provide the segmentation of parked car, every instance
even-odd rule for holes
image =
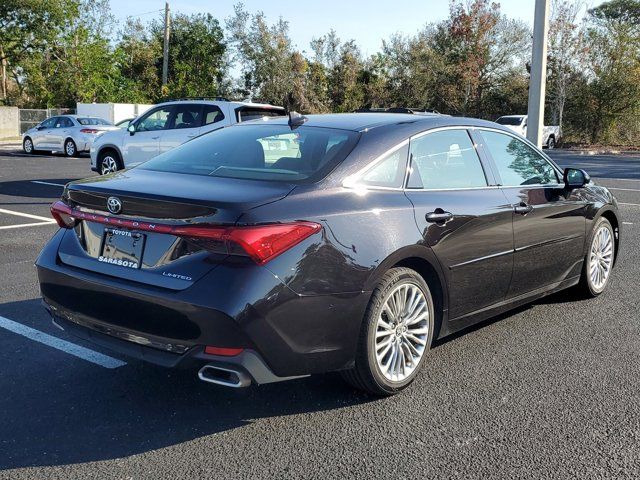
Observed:
[[[35,153],[39,150],[48,151],[62,151],[68,156],[76,156],[82,152],[88,152],[96,138],[108,131],[118,129],[112,124],[102,118],[73,115],[62,115],[49,118],[28,130],[22,136],[23,148],[24,152],[30,154]]]
[[[141,163],[173,148],[201,134],[243,121],[264,117],[284,115],[285,110],[281,107],[265,104],[242,102],[231,102],[225,99],[218,98],[211,100],[179,100],[160,103],[132,121],[125,130],[115,131],[103,137],[95,143],[91,151],[91,169],[102,174],[106,174]]]
[[[527,134],[528,115],[509,115],[507,116],[503,116],[497,119],[496,122],[525,137]],[[549,149],[554,149],[561,138],[561,130],[559,126],[544,126],[543,130],[542,143],[543,146]]]
[[[243,123],[206,134],[126,171],[69,183],[51,211],[61,228],[44,248],[36,262],[42,296],[57,326],[125,354],[168,367],[197,364],[201,380],[234,387],[271,382],[336,370],[355,386],[377,395],[392,395],[411,384],[421,367],[429,369],[428,354],[433,342],[479,321],[573,285],[585,296],[597,296],[607,288],[619,247],[622,223],[615,198],[605,187],[595,185],[583,170],[562,169],[525,139],[496,123],[448,116],[368,113],[295,116]],[[273,143],[268,161],[264,146]],[[286,148],[274,147],[281,138]]]
[[[126,129],[129,125],[135,118],[136,117],[131,117],[133,118],[127,118],[115,123],[115,126],[122,129]]]

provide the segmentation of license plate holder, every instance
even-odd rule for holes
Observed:
[[[135,231],[123,230],[112,228],[105,228],[100,253],[98,260],[102,262],[133,269],[139,269],[141,265],[142,256],[146,239],[146,235]]]

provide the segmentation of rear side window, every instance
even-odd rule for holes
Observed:
[[[202,124],[203,126],[212,124],[220,121],[224,119],[224,116],[220,108],[214,105],[203,105],[203,122]]]
[[[501,185],[510,186],[546,184],[558,184],[558,176],[552,165],[540,154],[524,142],[512,136],[498,132],[482,130],[481,134],[485,141],[485,147],[489,152],[496,166],[501,179]]]
[[[111,123],[106,120],[101,118],[90,117],[88,118],[78,118],[77,120],[80,124],[81,125],[112,125]]]
[[[408,184],[408,188],[421,189],[447,189],[480,187],[487,186],[487,182],[481,162],[469,135],[466,130],[445,130],[427,134],[412,140],[410,144],[411,168]]]
[[[358,179],[353,182],[347,180],[346,184],[349,186],[364,186],[390,188],[401,188],[403,184],[406,173],[406,167],[408,152],[408,145],[404,145],[385,155],[366,170],[360,174]]]
[[[520,126],[522,123],[522,117],[500,117],[496,122],[496,123],[504,125],[516,126]]]
[[[266,108],[254,107],[239,107],[236,111],[238,122],[244,122],[252,120],[260,119],[264,117],[271,117],[282,116],[285,114],[283,110]]]
[[[247,124],[220,129],[196,138],[176,148],[162,154],[143,164],[139,168],[160,171],[209,176],[292,182],[318,178],[347,156],[359,139],[358,132],[316,127],[300,127],[293,130],[287,125]]]

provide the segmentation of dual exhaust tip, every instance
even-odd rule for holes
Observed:
[[[241,388],[249,386],[253,381],[247,374],[242,371],[231,368],[224,368],[211,364],[207,364],[200,369],[198,373],[198,378],[201,380],[206,382],[233,388]]]

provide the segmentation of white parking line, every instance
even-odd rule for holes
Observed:
[[[53,186],[62,187],[66,186],[64,184],[60,184],[56,183],[41,181],[31,181],[31,183],[34,183],[39,184]]]
[[[18,228],[31,227],[48,225],[52,225],[52,222],[46,221],[47,222],[42,222],[30,223],[4,226],[0,226],[0,230],[16,229]]]
[[[610,190],[628,191],[639,192],[640,192],[640,189],[632,189],[624,188],[610,187],[606,187]]]
[[[24,217],[42,221],[42,222],[55,223],[55,222],[56,221],[51,218],[44,217],[26,213],[14,211],[3,209],[0,208],[0,213],[4,213],[6,214]]]
[[[640,206],[640,204],[630,203],[618,202],[619,205],[636,206]]]
[[[625,225],[633,225],[633,223],[631,222],[622,222],[624,226]]]
[[[12,332],[54,348],[84,360],[109,369],[114,369],[126,365],[126,362],[114,358],[47,334],[19,323],[0,316],[0,327]]]

